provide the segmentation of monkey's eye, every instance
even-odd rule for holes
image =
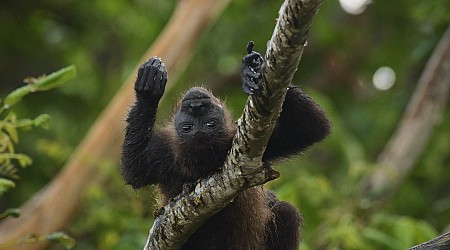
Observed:
[[[217,125],[217,121],[215,120],[211,120],[207,122],[206,121],[206,126],[211,129],[215,128]]]
[[[187,133],[191,131],[193,126],[193,124],[188,123],[184,123],[182,124],[181,124],[180,128],[183,133]]]

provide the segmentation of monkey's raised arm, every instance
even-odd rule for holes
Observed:
[[[169,151],[165,146],[164,141],[160,134],[155,132],[154,126],[158,104],[164,92],[167,79],[167,74],[165,66],[159,58],[153,57],[140,67],[138,73],[134,88],[136,93],[136,102],[128,114],[124,142],[122,147],[121,170],[122,175],[126,183],[132,185],[135,189],[158,182],[160,178],[160,169],[164,167],[159,162],[157,158],[166,157]]]

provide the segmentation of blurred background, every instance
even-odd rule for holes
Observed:
[[[387,204],[369,216],[346,209],[351,203],[360,181],[377,167],[375,161],[395,129],[416,86],[425,64],[450,22],[450,0],[400,0],[396,1],[344,0],[326,0],[314,20],[305,51],[294,81],[326,110],[333,123],[333,133],[325,142],[316,145],[299,157],[275,166],[282,173],[280,178],[267,184],[282,199],[293,203],[302,212],[305,221],[303,249],[381,249],[403,249],[430,239],[450,229],[450,119],[447,102],[446,110],[410,176],[403,182]],[[33,165],[19,171],[20,178],[15,187],[0,198],[0,211],[13,207],[19,207],[54,178],[98,116],[133,70],[141,56],[162,31],[178,1],[170,0],[106,0],[84,1],[60,0],[23,1],[1,0],[0,5],[0,98],[22,85],[25,77],[47,74],[73,63],[77,69],[77,77],[58,89],[29,95],[12,109],[19,117],[35,117],[42,112],[51,115],[50,129],[20,130],[20,140],[15,150],[29,155],[33,160]],[[217,21],[202,35],[194,49],[192,60],[178,78],[161,107],[160,120],[170,116],[172,105],[181,92],[194,85],[205,85],[225,100],[236,118],[240,116],[246,97],[240,87],[239,67],[248,41],[253,40],[257,51],[264,53],[266,42],[270,39],[282,1],[256,0],[232,0]],[[152,224],[154,197],[151,188],[135,192],[123,183],[119,170],[119,152],[112,152],[111,157],[102,159],[97,180],[83,193],[76,214],[63,230],[77,241],[76,249],[138,249],[143,247]],[[51,245],[51,249],[62,249],[60,245]]]

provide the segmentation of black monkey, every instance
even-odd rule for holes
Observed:
[[[235,125],[226,107],[206,89],[197,87],[188,90],[179,103],[173,118],[166,126],[158,127],[154,125],[158,103],[164,92],[167,76],[165,66],[159,58],[153,57],[140,67],[135,85],[136,102],[129,112],[121,162],[121,172],[126,183],[137,189],[148,185],[157,184],[162,195],[161,205],[166,205],[170,199],[181,193],[184,184],[193,183],[219,170],[223,164],[236,129]],[[261,186],[257,186],[246,190],[237,195],[231,203],[204,224],[186,241],[181,249],[297,249],[299,244],[301,218],[297,210],[292,205],[278,200],[273,193]],[[327,136],[330,130],[330,123],[323,111],[312,99],[298,88],[292,86],[287,92],[282,111],[263,157],[264,164],[269,164],[275,160],[300,153],[307,147]],[[244,57],[241,72],[244,91],[251,95],[258,91],[258,83],[261,77],[260,72],[263,60],[259,53],[253,51],[253,44],[249,44],[247,48],[249,54]]]

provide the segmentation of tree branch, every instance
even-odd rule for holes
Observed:
[[[446,106],[450,84],[450,25],[436,47],[423,72],[413,95],[404,114],[399,126],[378,158],[378,163],[379,167],[362,185],[362,190],[364,202],[367,206],[371,206],[376,209],[383,206],[389,199],[394,190],[399,186],[412,170],[414,165],[426,146],[432,134],[433,129],[440,121]]]
[[[145,249],[178,249],[199,226],[209,218],[227,205],[235,195],[249,187],[262,184],[278,177],[278,173],[272,169],[264,168],[262,164],[262,156],[279,114],[288,87],[298,66],[314,16],[317,12],[322,0],[286,0],[280,9],[279,18],[272,37],[268,44],[264,65],[262,69],[262,79],[258,93],[249,97],[242,116],[237,122],[238,128],[233,140],[233,144],[221,172],[201,181],[196,185],[195,190],[189,193],[182,193],[161,210],[150,231],[148,240]]]
[[[431,240],[413,247],[408,249],[409,250],[427,250],[431,249],[436,250],[445,250],[450,248],[450,232],[448,232]]]

